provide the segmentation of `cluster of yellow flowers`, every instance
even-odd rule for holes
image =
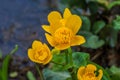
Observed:
[[[76,34],[79,30],[82,24],[82,21],[80,17],[76,15],[71,14],[71,13],[68,8],[66,8],[63,14],[63,18],[60,13],[56,11],[52,11],[48,16],[48,20],[50,24],[51,25],[43,25],[42,28],[48,33],[45,33],[46,38],[50,45],[56,49],[60,50],[64,50],[70,47],[71,46],[81,45],[81,44],[85,43],[85,38],[83,36],[77,35]],[[32,48],[29,48],[28,51],[28,57],[29,57],[31,61],[45,65],[46,64],[50,62],[52,58],[52,54],[50,50],[46,44],[42,44],[41,41],[35,40],[32,44]],[[99,70],[99,74],[96,78],[96,76],[94,72],[96,71],[96,67],[94,65],[90,64],[88,65],[86,66],[88,67],[80,67],[77,74],[78,78],[78,80],[101,80],[102,76],[102,70]]]

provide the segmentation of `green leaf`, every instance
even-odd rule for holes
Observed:
[[[2,59],[2,51],[0,49],[0,59]]]
[[[73,67],[73,65],[69,64],[66,65],[62,67],[64,68],[61,69],[66,70],[67,70]]]
[[[91,36],[90,36],[86,39],[86,43],[82,45],[88,48],[96,49],[104,45],[104,41],[103,40],[99,40],[98,36],[94,35]]]
[[[9,62],[11,58],[11,55],[15,53],[17,51],[18,47],[19,46],[15,46],[15,47],[4,59],[2,65],[2,71],[1,69],[2,73],[2,77],[1,75],[2,79],[3,80],[8,80],[8,70]]]
[[[82,30],[83,31],[90,31],[91,22],[90,21],[88,17],[84,16],[80,16],[82,20],[83,23],[82,24],[80,31]]]
[[[120,68],[117,67],[113,65],[114,66],[111,66],[109,70],[110,70],[111,74],[111,79],[114,80],[120,80]]]
[[[117,19],[113,20],[113,28],[116,30],[120,30],[120,16],[116,16],[116,18]]]
[[[98,34],[103,27],[105,26],[105,22],[103,21],[99,21],[95,22],[92,28],[92,32],[95,34]]]
[[[36,80],[35,77],[31,71],[28,71],[27,74],[27,78],[30,80]]]
[[[0,80],[2,80],[2,68],[0,66]]]
[[[63,66],[65,66],[62,64],[65,64],[65,53],[60,53],[62,54],[54,54],[51,62],[53,63],[52,70],[57,71],[58,71],[61,70],[59,71],[63,70]]]
[[[118,34],[118,30],[116,30],[113,28],[111,28],[109,36],[106,38],[108,42],[111,47],[115,47],[115,46],[117,43]]]
[[[89,60],[90,56],[88,53],[82,52],[74,52],[73,54],[72,52],[73,59],[73,63],[76,68],[79,68],[81,66],[85,66],[86,65],[88,60]]]
[[[88,60],[88,64],[92,64],[96,66],[98,70],[100,69],[103,71],[103,75],[102,80],[111,80],[109,75],[107,71],[103,68],[97,64],[93,62],[89,61]],[[114,79],[113,78],[113,80],[114,80]]]
[[[117,5],[120,5],[120,1],[115,1],[111,2],[108,6],[109,11],[111,8]]]
[[[45,80],[65,80],[71,77],[69,73],[64,71],[62,72],[63,71],[55,72],[49,69],[45,69],[44,68],[43,73]]]
[[[2,80],[8,80],[8,67],[11,56],[9,55],[7,55],[4,60],[2,66]]]

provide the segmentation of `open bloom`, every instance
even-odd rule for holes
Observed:
[[[56,11],[52,11],[48,16],[48,20],[50,24],[51,25],[44,25],[42,26],[43,28],[47,33],[45,35],[47,39],[47,40],[52,47],[54,47],[59,50],[63,50],[69,48],[71,46],[79,45],[84,43],[85,41],[84,37],[79,35],[76,35],[76,34],[79,30],[82,24],[82,21],[80,17],[76,15],[72,15],[68,8],[66,8],[64,12],[63,17],[62,17],[60,13]]]
[[[28,57],[29,57],[31,61],[45,65],[45,64],[49,63],[52,58],[52,54],[51,54],[50,50],[46,44],[43,44],[39,41],[35,40],[32,44],[32,48],[28,49]]]
[[[95,71],[97,70],[96,66],[95,66],[92,64],[88,64],[85,68],[84,66],[79,68],[78,71],[77,75],[78,79],[79,80],[101,80],[101,79],[103,75],[103,71],[100,69],[98,72],[100,73],[96,74]],[[97,75],[97,76],[96,77],[96,75]]]

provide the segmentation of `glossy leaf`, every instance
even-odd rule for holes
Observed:
[[[103,40],[99,40],[98,36],[94,35],[91,36],[90,36],[86,39],[86,43],[82,45],[88,48],[96,49],[104,45],[104,41]]]
[[[85,66],[86,65],[88,60],[89,60],[90,56],[88,53],[82,52],[74,52],[73,54],[72,52],[73,59],[73,63],[76,68],[79,68],[81,66]]]
[[[66,80],[71,77],[69,73],[64,71],[65,72],[59,71],[60,72],[55,72],[49,69],[45,69],[44,68],[43,73],[45,80]]]
[[[82,21],[82,26],[80,30],[81,32],[81,30],[84,31],[90,31],[90,28],[91,24],[89,18],[85,16],[81,16],[81,18],[83,22]]]
[[[116,30],[120,30],[120,16],[116,16],[116,18],[117,19],[113,20],[113,28]]]
[[[110,69],[107,69],[110,75],[111,79],[112,80],[120,80],[120,68],[117,67],[113,65],[113,66],[110,67]]]
[[[95,34],[98,34],[101,30],[103,27],[104,29],[105,23],[104,21],[98,21],[96,22],[95,22],[92,28],[92,32]]]

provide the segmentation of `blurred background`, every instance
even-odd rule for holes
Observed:
[[[80,16],[83,22],[82,26],[78,34],[84,36],[86,39],[86,43],[80,46],[75,47],[74,50],[89,53],[91,56],[91,61],[92,61],[106,68],[106,67],[110,67],[113,65],[120,67],[120,60],[119,62],[120,56],[120,0],[0,0],[0,53],[4,56],[10,52],[14,47],[17,44],[19,47],[17,52],[13,55],[11,63],[9,67],[9,71],[10,75],[13,71],[17,72],[17,76],[13,77],[9,76],[10,80],[28,80],[25,76],[27,71],[31,70],[35,75],[37,79],[38,80],[39,80],[39,76],[35,71],[33,66],[30,66],[30,62],[27,56],[27,50],[35,39],[40,40],[47,43],[46,39],[45,38],[43,28],[42,30],[41,25],[45,24],[49,24],[47,18],[48,15],[50,11],[56,10],[62,13],[66,7],[70,9],[73,14],[76,14]],[[0,62],[2,62],[4,58],[0,58]],[[119,71],[120,73],[120,68]]]
[[[16,54],[17,55],[24,57],[27,55],[27,51],[28,47],[30,47],[31,44],[34,39],[39,39],[43,41],[43,42],[45,41],[44,32],[41,27],[42,24],[48,24],[47,20],[47,16],[50,11],[55,10],[56,10],[56,5],[57,7],[56,1],[50,0],[0,0],[0,50],[4,55],[7,54],[14,48],[15,44],[19,45],[19,48]]]

